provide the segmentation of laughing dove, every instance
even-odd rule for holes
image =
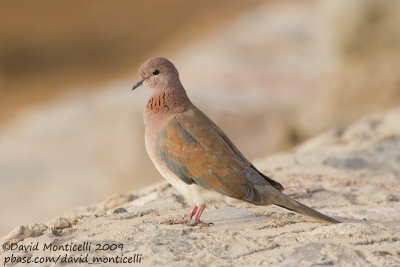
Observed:
[[[217,200],[223,200],[228,201],[232,198],[259,205],[268,205],[273,204],[328,223],[338,223],[340,222],[314,210],[294,200],[282,193],[283,186],[257,170],[253,164],[248,160],[243,155],[230,140],[225,133],[190,101],[179,79],[178,71],[170,61],[160,56],[146,60],[141,66],[139,72],[142,79],[134,85],[133,90],[143,84],[151,89],[152,95],[148,101],[144,112],[145,132],[145,143],[146,149],[155,166],[162,176],[179,191],[183,194],[185,198],[195,205],[187,216],[176,222],[192,226],[202,223],[200,217],[207,204]]]

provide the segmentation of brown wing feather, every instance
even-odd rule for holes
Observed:
[[[191,110],[179,114],[162,129],[158,137],[157,150],[160,157],[166,164],[168,168],[184,181],[189,184],[193,182],[210,190],[213,190],[228,196],[245,200],[250,202],[259,204],[264,202],[263,198],[256,189],[255,191],[254,185],[270,185],[238,151],[217,126],[213,123],[202,113],[196,109]]]
[[[215,123],[210,120],[210,123],[214,130],[220,135],[233,151],[241,160],[247,164],[255,171],[261,176],[271,185],[280,191],[282,191],[284,188],[280,183],[270,178],[261,172],[243,155],[232,142],[229,138]]]

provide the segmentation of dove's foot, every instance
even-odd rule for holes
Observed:
[[[207,223],[200,221],[200,217],[205,208],[205,205],[203,205],[199,207],[198,206],[194,206],[187,216],[174,222],[173,224],[183,224],[189,226],[193,226],[191,227],[198,225],[206,226],[210,226],[211,224],[212,223]]]
[[[191,219],[189,219],[186,215],[184,218],[171,222],[171,224],[185,224],[185,225],[191,221]]]
[[[191,227],[199,225],[202,226],[208,226],[206,227],[213,225],[213,223],[206,223],[199,220],[199,221],[192,220],[187,218],[187,216],[184,217],[184,218],[177,220],[171,223],[172,224],[182,224],[187,226],[191,226]]]
[[[196,222],[197,221],[191,220],[193,221],[190,221],[186,223],[185,224],[185,225],[193,227],[198,225],[201,226],[209,227],[210,226],[214,224],[212,223],[208,223],[200,221],[200,220]]]

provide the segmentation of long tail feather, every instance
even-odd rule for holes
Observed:
[[[272,187],[268,187],[266,191],[264,187],[264,191],[262,195],[267,196],[268,201],[273,204],[292,211],[314,218],[318,220],[330,223],[341,223],[341,222],[319,212],[293,199],[282,193],[278,190]]]

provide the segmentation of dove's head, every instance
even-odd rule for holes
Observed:
[[[147,60],[142,64],[139,70],[139,75],[143,78],[133,86],[133,90],[143,84],[151,88],[154,92],[159,92],[171,90],[182,90],[183,88],[179,79],[179,75],[178,71],[175,67],[170,61],[165,58],[161,57],[155,57]]]

